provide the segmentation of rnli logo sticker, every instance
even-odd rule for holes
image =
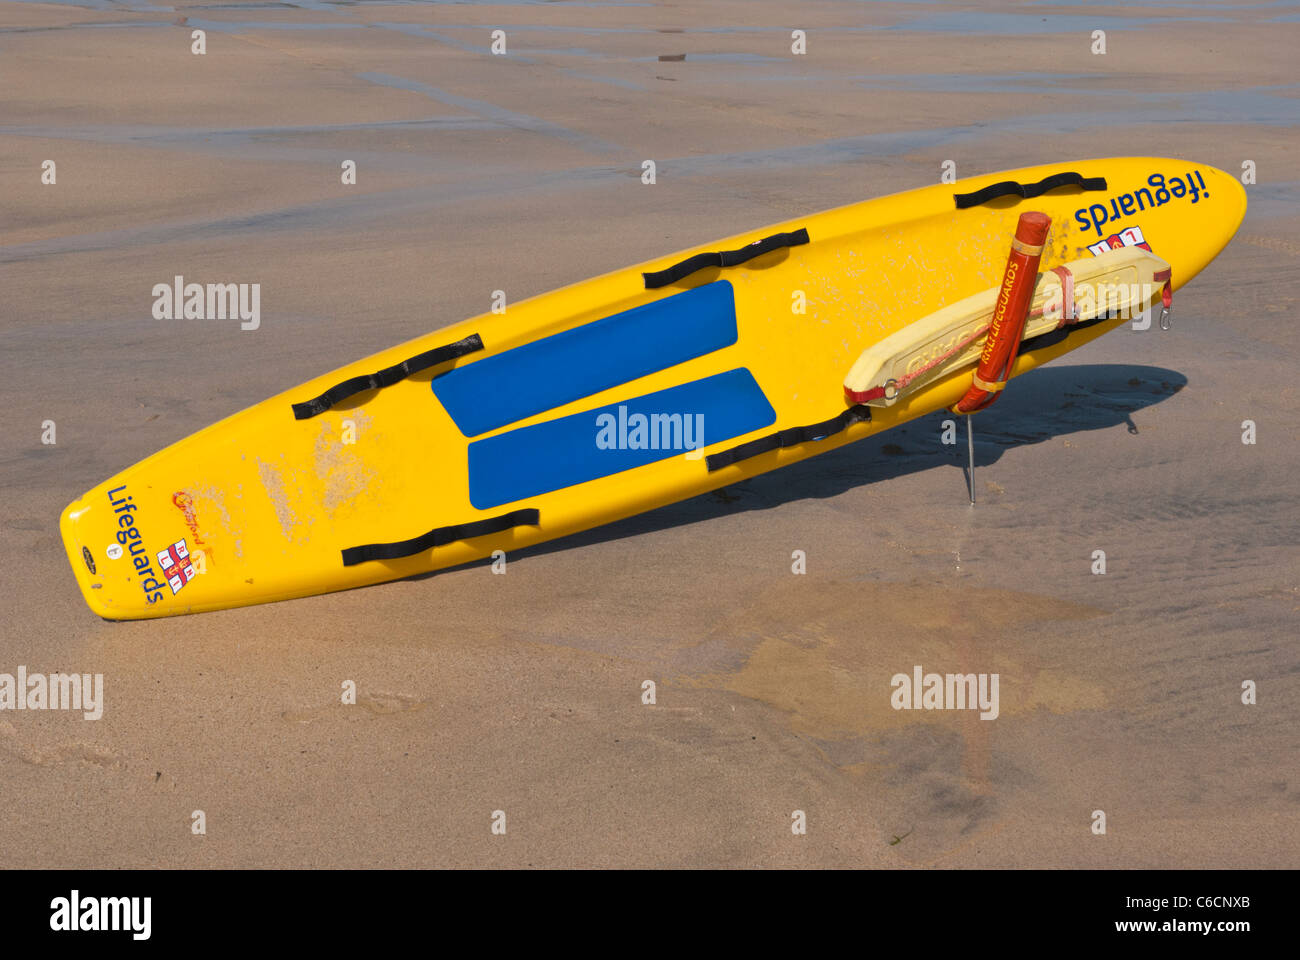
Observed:
[[[157,553],[156,557],[173,594],[177,594],[195,575],[195,570],[191,562],[185,540],[181,539],[166,549]]]
[[[1151,252],[1151,247],[1146,241],[1140,226],[1134,225],[1116,234],[1112,234],[1103,240],[1089,246],[1089,251],[1098,256],[1111,250],[1129,246],[1135,246]]]

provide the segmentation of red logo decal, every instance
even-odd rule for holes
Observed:
[[[166,549],[157,553],[156,557],[163,570],[163,574],[172,590],[173,595],[177,594],[195,575],[195,571],[190,559],[186,543],[183,538]]]

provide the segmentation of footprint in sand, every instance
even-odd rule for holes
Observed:
[[[428,702],[410,695],[378,691],[358,694],[356,705],[337,703],[324,706],[282,711],[281,717],[284,721],[306,724],[322,720],[363,719],[424,709]]]
[[[8,722],[0,722],[0,749],[22,761],[31,765],[47,767],[55,766],[71,761],[81,761],[107,768],[116,768],[119,764],[118,754],[112,749],[81,740],[66,741],[50,748],[41,749],[24,742],[14,725]]]

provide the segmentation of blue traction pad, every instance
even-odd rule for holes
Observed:
[[[432,390],[463,434],[470,438],[734,344],[738,337],[733,289],[729,281],[716,281],[456,368],[432,380]]]
[[[751,373],[743,367],[664,390],[519,429],[471,443],[467,448],[470,504],[481,510],[581,484],[685,453],[686,419],[689,415],[691,448],[700,449],[774,424],[777,415]],[[665,450],[658,439],[673,429],[658,420],[637,434],[635,416],[641,413],[649,424],[652,415],[679,415],[680,428],[668,437],[674,448]],[[651,443],[660,448],[632,449],[631,444]],[[703,437],[696,433],[697,415],[702,415]],[[706,469],[702,457],[698,464],[702,475]]]

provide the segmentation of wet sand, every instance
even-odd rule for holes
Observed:
[[[854,3],[775,4],[152,4],[0,2],[0,266],[2,370],[0,671],[103,673],[105,715],[0,711],[0,866],[1296,867],[1300,862],[1297,706],[1297,282],[1300,188],[1293,170],[1300,97],[1292,61],[1300,3],[1240,8],[1224,3],[1126,5]],[[62,506],[115,471],[289,385],[486,308],[495,288],[517,299],[686,246],[805,213],[935,182],[946,159],[965,175],[1072,158],[1129,154],[1184,156],[1234,172],[1253,159],[1259,177],[1239,236],[1177,299],[1173,330],[1117,331],[1022,379],[977,426],[978,507],[968,507],[959,450],[939,444],[939,416],[670,508],[512,556],[505,577],[479,566],[342,594],[166,621],[108,624],[88,613],[67,567],[56,524]],[[151,287],[175,274],[262,284],[262,323],[153,320]],[[891,709],[890,676],[925,670],[1000,674],[1000,716]],[[790,56],[792,28],[808,30],[808,55]],[[1108,54],[1090,55],[1091,30],[1107,30]],[[339,184],[341,160],[358,162],[357,185]],[[506,56],[485,52],[496,28],[507,31]],[[192,29],[207,31],[207,55],[190,54]],[[658,183],[640,184],[642,160],[657,160]],[[808,835],[791,835],[791,811],[807,812]],[[1257,682],[1258,705],[1240,704],[1242,681]],[[1242,420],[1257,422],[1258,444],[1241,444]],[[39,183],[45,159],[57,161],[57,185]],[[807,575],[791,575],[792,551],[807,552]],[[1089,573],[1096,549],[1107,551],[1107,575]],[[1095,809],[1107,811],[1106,836],[1089,831]],[[56,421],[57,444],[41,444],[42,421]],[[642,681],[656,681],[657,704],[641,704]],[[346,680],[357,684],[357,706],[339,704]],[[207,835],[191,834],[192,811],[205,811]],[[506,811],[507,834],[491,834],[494,810]]]

